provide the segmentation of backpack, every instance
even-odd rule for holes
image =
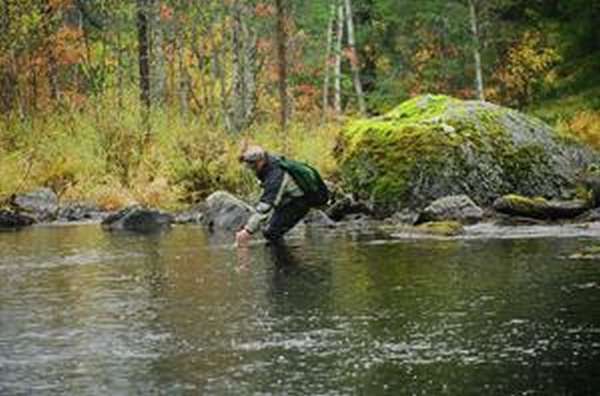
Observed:
[[[289,174],[304,193],[306,199],[311,206],[321,206],[326,204],[329,198],[329,192],[318,171],[308,164],[298,161],[287,159],[284,157],[279,157],[278,162],[281,167]]]

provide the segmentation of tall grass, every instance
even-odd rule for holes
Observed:
[[[134,203],[169,209],[174,209],[199,201],[217,189],[224,189],[247,196],[257,192],[257,184],[252,175],[237,163],[242,140],[249,140],[262,145],[268,150],[310,162],[328,176],[334,172],[336,164],[331,153],[339,127],[332,123],[321,126],[318,122],[304,121],[292,122],[285,134],[279,133],[276,122],[264,122],[239,135],[230,134],[221,126],[212,124],[199,116],[188,114],[184,115],[175,108],[165,108],[152,111],[147,123],[143,122],[136,95],[132,93],[120,100],[109,94],[93,99],[81,107],[44,114],[25,120],[9,117],[0,120],[0,201],[6,201],[10,195],[44,186],[52,188],[64,200],[91,201],[107,209],[115,209]]]

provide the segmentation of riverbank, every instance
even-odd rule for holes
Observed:
[[[506,239],[594,237],[600,235],[600,217],[597,210],[591,209],[574,219],[546,220],[503,214],[491,208],[465,207],[464,198],[449,198],[439,200],[445,202],[459,202],[464,214],[445,208],[446,216],[441,212],[435,215],[430,207],[439,207],[439,202],[419,212],[402,212],[379,220],[369,214],[365,204],[343,202],[339,199],[322,210],[313,210],[290,234],[299,236],[305,229],[324,229],[326,233],[355,235],[372,239],[371,243],[392,243],[396,240],[417,239],[464,240],[479,239]],[[27,227],[52,227],[85,225],[100,226],[109,231],[122,230],[143,233],[163,231],[172,227],[187,224],[195,224],[213,233],[232,233],[250,214],[251,206],[227,193],[219,192],[206,202],[178,212],[165,212],[155,209],[134,206],[118,211],[103,211],[92,205],[77,203],[59,204],[46,189],[29,194],[29,211],[1,211],[0,216],[0,230],[17,230]],[[22,196],[19,201],[22,205],[26,201]],[[32,197],[38,197],[35,205]]]

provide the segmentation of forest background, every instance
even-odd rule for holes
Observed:
[[[482,99],[536,115],[565,133],[573,134],[597,149],[600,143],[600,0],[179,0],[1,0],[0,9],[0,207],[12,194],[43,186],[52,188],[62,199],[91,201],[110,211],[134,202],[171,209],[198,202],[218,188],[246,195],[256,191],[255,180],[236,163],[241,141],[252,140],[273,150],[315,164],[331,181],[336,179],[336,163],[332,153],[340,130],[349,119],[383,114],[410,97],[427,93],[444,94],[463,99]]]

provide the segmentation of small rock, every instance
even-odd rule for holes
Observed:
[[[73,221],[96,220],[102,220],[109,215],[105,212],[104,212],[98,207],[94,205],[85,203],[71,203],[66,205],[59,208],[57,215],[57,219],[60,221],[65,221],[69,222]]]
[[[442,198],[434,201],[421,212],[416,222],[417,224],[434,221],[457,221],[462,223],[471,224],[482,220],[484,211],[478,206],[466,195],[457,195]]]
[[[58,196],[50,189],[44,188],[39,190],[14,196],[11,201],[11,206],[18,212],[23,212],[30,215],[38,221],[41,222],[55,220],[58,209]]]
[[[8,230],[19,229],[24,227],[29,226],[35,223],[34,219],[28,216],[10,211],[6,210],[0,210],[0,230]]]
[[[510,194],[497,199],[493,205],[494,209],[501,213],[509,215],[551,220],[575,218],[589,209],[589,205],[586,201],[580,200],[565,201],[547,200],[541,197],[531,198]]]
[[[170,228],[173,219],[171,215],[163,213],[159,211],[135,207],[131,207],[122,210],[115,214],[108,216],[102,223],[102,227],[110,231],[118,230],[122,230],[143,233],[151,233],[164,230]]]
[[[325,210],[325,212],[329,218],[335,221],[339,221],[343,219],[348,215],[355,214],[364,214],[371,215],[372,211],[366,203],[355,200],[350,194],[345,194],[335,200],[335,202]]]

